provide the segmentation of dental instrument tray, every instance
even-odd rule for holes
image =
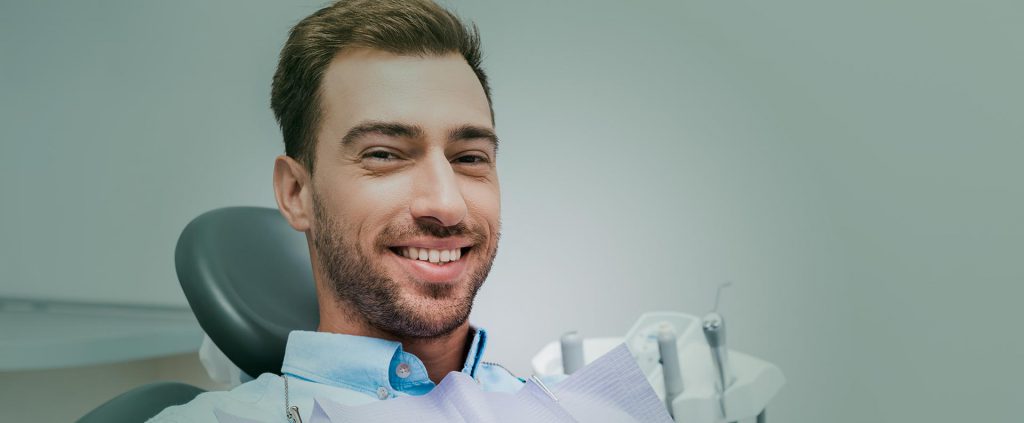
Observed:
[[[773,364],[753,356],[725,348],[724,337],[724,321],[715,312],[702,319],[696,316],[677,312],[649,312],[641,316],[624,337],[582,338],[572,331],[561,340],[549,343],[532,358],[532,366],[535,374],[542,377],[556,377],[564,373],[564,367],[578,367],[578,364],[563,365],[563,363],[589,363],[621,344],[625,343],[649,382],[676,422],[699,423],[734,422],[755,417],[758,423],[766,422],[765,409],[784,384],[785,379],[780,369]],[[678,356],[678,362],[662,364],[662,351],[671,351]],[[678,393],[666,400],[666,385]],[[563,344],[565,350],[569,356],[563,357]],[[669,348],[673,339],[675,348]],[[722,333],[713,332],[720,328]]]

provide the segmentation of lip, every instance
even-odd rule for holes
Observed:
[[[468,245],[461,247],[456,244],[426,244],[438,246],[429,247],[419,243],[410,242],[387,249],[388,260],[392,262],[401,272],[411,276],[414,281],[433,284],[448,284],[457,282],[466,272],[468,259],[472,254],[473,248],[465,249]],[[426,261],[409,259],[396,253],[392,248],[398,248],[408,246],[420,248],[447,249],[463,248],[463,253],[459,260],[442,264],[436,264]]]

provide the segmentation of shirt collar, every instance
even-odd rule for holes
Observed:
[[[292,331],[289,335],[282,367],[282,373],[316,382],[360,391],[375,395],[379,394],[381,388],[413,395],[426,394],[435,386],[429,378],[425,367],[418,357],[403,350],[399,342],[375,338],[322,332]],[[484,329],[471,327],[472,340],[461,371],[474,377],[483,355],[488,335]]]

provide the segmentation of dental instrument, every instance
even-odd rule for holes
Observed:
[[[584,367],[583,338],[575,331],[571,331],[563,335],[560,340],[563,369],[564,374],[570,375],[580,368]]]
[[[662,370],[665,386],[665,401],[670,415],[673,413],[672,404],[676,397],[682,393],[684,388],[677,344],[677,338],[670,325],[665,324],[660,327],[658,335],[658,345],[662,366]]]
[[[728,287],[730,282],[719,286],[717,290],[714,309],[702,318],[702,329],[712,356],[716,377],[716,386],[719,397],[719,403],[723,418],[726,418],[725,392],[735,381],[735,377],[732,373],[728,358],[728,351],[726,345],[725,323],[724,319],[717,311],[722,289]]]

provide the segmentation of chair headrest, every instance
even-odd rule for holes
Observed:
[[[276,209],[256,207],[229,207],[206,212],[190,222],[179,237],[175,252],[175,265],[178,278],[187,299],[201,327],[232,362],[253,378],[265,372],[280,373],[287,337],[291,330],[315,330],[318,324],[318,307],[315,288],[305,236],[293,230]]]

